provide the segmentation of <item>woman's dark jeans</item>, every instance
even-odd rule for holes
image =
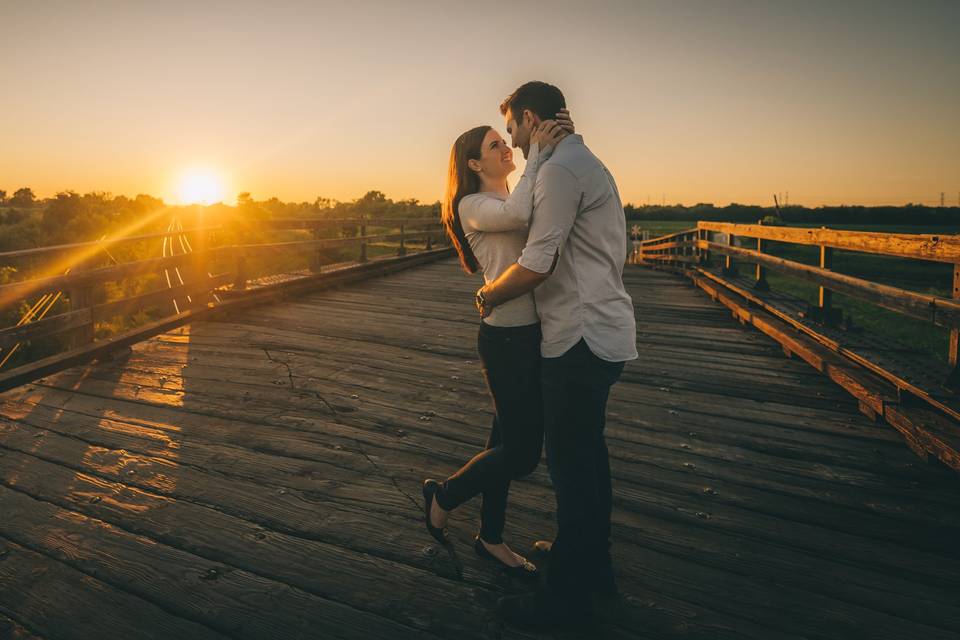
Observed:
[[[486,444],[486,448],[445,481],[437,495],[438,504],[445,510],[451,510],[482,492],[480,537],[490,544],[501,544],[510,481],[530,474],[539,463],[543,441],[543,412],[540,375],[540,350],[541,334],[539,324],[516,327],[498,327],[481,323],[478,339],[478,350],[484,374],[494,405],[493,425]]]

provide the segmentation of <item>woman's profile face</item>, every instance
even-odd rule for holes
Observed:
[[[481,146],[481,154],[478,162],[482,170],[482,174],[494,179],[505,177],[516,168],[513,162],[513,152],[506,142],[496,130],[492,129],[486,133]]]

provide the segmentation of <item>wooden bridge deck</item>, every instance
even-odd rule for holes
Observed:
[[[420,521],[419,483],[424,476],[443,476],[478,450],[489,425],[489,405],[475,358],[474,281],[446,261],[276,305],[245,310],[223,321],[198,323],[139,344],[124,359],[70,370],[0,396],[0,637],[50,638],[516,638],[529,636],[502,626],[492,612],[496,596],[521,589],[471,553],[477,504],[467,504],[452,520],[453,553],[433,547]],[[848,396],[801,362],[785,359],[778,345],[731,320],[728,312],[678,277],[630,266],[625,277],[638,309],[641,358],[629,364],[611,397],[607,430],[615,479],[614,553],[626,607],[589,637],[632,638],[960,638],[960,482],[954,473],[918,462],[893,429],[868,422]],[[554,532],[554,502],[544,464],[530,479],[513,485],[506,536],[519,549]]]

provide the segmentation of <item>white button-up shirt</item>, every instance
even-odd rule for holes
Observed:
[[[623,284],[622,273],[627,253],[625,216],[617,187],[611,173],[584,144],[581,135],[570,135],[558,143],[552,157],[539,168],[534,189],[534,207],[527,242],[518,263],[525,268],[540,273],[548,273],[559,253],[553,274],[534,290],[543,336],[541,351],[543,358],[559,357],[583,338],[593,353],[604,360],[616,362],[637,358],[636,341],[636,326],[633,303]]]

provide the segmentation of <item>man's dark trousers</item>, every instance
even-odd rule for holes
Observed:
[[[560,357],[542,359],[541,374],[544,408],[545,443],[550,476],[556,493],[558,531],[551,552],[547,583],[547,592],[574,607],[588,607],[590,591],[612,586],[612,567],[610,551],[610,524],[612,501],[610,468],[604,434],[606,406],[610,388],[620,377],[625,363],[605,361],[593,354],[582,338],[578,343]]]

